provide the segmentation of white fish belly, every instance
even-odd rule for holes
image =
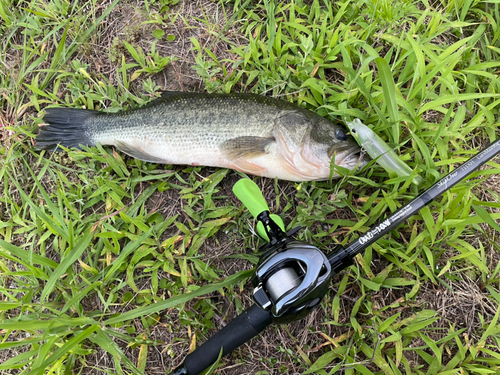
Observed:
[[[290,150],[286,151],[282,148],[289,148],[278,141],[270,144],[265,153],[251,157],[229,158],[219,149],[219,145],[226,140],[244,136],[254,136],[250,126],[245,132],[240,129],[234,129],[223,137],[215,135],[211,136],[210,132],[193,132],[188,136],[184,131],[180,131],[176,134],[148,136],[131,136],[112,139],[102,140],[104,144],[112,144],[122,151],[134,157],[142,160],[167,164],[220,167],[234,169],[248,174],[291,181],[323,180],[328,178],[329,170],[324,170],[303,161],[300,154],[303,147],[296,148],[290,156]],[[313,167],[304,169],[304,164]],[[261,133],[257,137],[266,135]]]

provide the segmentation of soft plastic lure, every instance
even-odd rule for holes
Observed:
[[[351,122],[346,122],[346,124],[350,130],[353,137],[358,143],[368,154],[374,160],[387,171],[396,173],[399,177],[407,176],[411,176],[413,172],[411,168],[399,158],[392,148],[383,141],[378,135],[365,125],[358,119],[355,119]],[[421,184],[424,180],[419,176],[413,177],[413,183],[417,185]]]

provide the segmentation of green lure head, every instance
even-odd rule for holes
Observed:
[[[376,137],[376,134],[359,120],[359,119],[355,118],[352,122],[345,122],[350,131],[351,135],[362,148],[364,148],[368,142],[373,138],[374,134]]]

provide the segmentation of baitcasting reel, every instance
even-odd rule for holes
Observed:
[[[300,319],[308,314],[318,306],[328,289],[332,271],[328,258],[317,248],[309,244],[293,239],[292,235],[299,231],[300,227],[294,228],[286,234],[283,230],[284,224],[278,215],[270,215],[269,210],[260,190],[254,182],[248,179],[241,179],[234,185],[233,190],[238,198],[243,202],[258,221],[257,233],[270,242],[259,249],[263,252],[252,279],[252,283],[254,287],[253,297],[256,304],[264,310],[272,313],[273,322],[282,324]]]
[[[500,138],[480,152],[374,227],[353,242],[345,246],[338,245],[327,257],[314,246],[295,240],[291,236],[301,228],[298,227],[285,234],[284,225],[280,217],[269,213],[269,208],[256,184],[248,179],[242,179],[235,184],[233,191],[257,220],[257,231],[260,236],[270,242],[260,249],[263,253],[252,279],[254,287],[254,304],[231,321],[196,350],[187,356],[182,364],[169,375],[198,375],[222,356],[226,355],[261,332],[273,322],[284,323],[299,319],[317,307],[325,294],[331,277],[353,264],[353,258],[386,234],[393,230],[437,197],[450,189],[495,156],[500,152]]]

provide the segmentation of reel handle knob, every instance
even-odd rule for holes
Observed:
[[[247,208],[253,216],[256,220],[262,212],[269,212],[269,208],[258,186],[251,180],[247,178],[239,180],[233,187],[233,192]],[[265,240],[270,241],[262,222],[258,221],[256,229],[258,234]],[[284,233],[285,229],[283,221],[278,215],[270,214],[270,217],[280,228]]]

